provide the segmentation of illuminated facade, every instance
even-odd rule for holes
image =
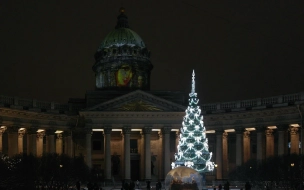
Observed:
[[[93,168],[100,168],[106,180],[117,179],[150,180],[163,179],[170,169],[176,150],[179,134],[188,101],[188,94],[182,92],[150,91],[150,74],[153,67],[149,58],[150,54],[141,38],[135,32],[128,28],[127,18],[121,10],[116,29],[107,36],[100,46],[95,55],[96,61],[93,67],[96,78],[96,90],[87,92],[85,99],[70,99],[69,104],[60,104],[16,97],[0,96],[0,152],[12,156],[19,153],[32,153],[38,156],[45,152],[72,155],[84,154],[88,165]],[[261,160],[273,155],[281,155],[287,153],[300,153],[301,130],[302,114],[304,99],[304,92],[295,94],[230,102],[225,102],[200,105],[204,119],[209,147],[209,151],[213,153],[212,160],[218,166],[209,177],[215,179],[225,179],[232,169],[252,158]]]

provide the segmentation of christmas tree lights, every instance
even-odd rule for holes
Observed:
[[[195,74],[193,70],[192,79],[192,87],[191,92],[189,95],[189,104],[186,110],[186,114],[183,119],[181,131],[179,141],[177,148],[178,152],[175,155],[175,162],[171,163],[172,169],[179,166],[186,166],[194,169],[200,173],[208,172],[213,171],[215,163],[211,162],[212,154],[209,150],[208,144],[208,140],[206,137],[206,130],[204,126],[203,117],[201,114],[201,110],[198,104],[199,100],[195,91]]]

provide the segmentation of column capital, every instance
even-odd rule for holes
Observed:
[[[299,130],[299,128],[295,127],[291,127],[288,129],[290,133],[290,135],[297,135]]]
[[[63,136],[63,134],[61,133],[57,133],[56,135],[57,139],[60,139],[61,140]]]
[[[42,132],[38,132],[37,135],[37,139],[42,139],[45,135],[45,131],[40,131]]]
[[[143,134],[151,134],[152,130],[152,127],[148,126],[144,127],[142,130]]]
[[[0,136],[2,136],[5,131],[6,130],[0,129]]]
[[[269,137],[273,136],[273,130],[271,129],[267,129],[265,130],[265,134],[268,138]]]
[[[162,131],[158,131],[158,137],[161,138],[163,137],[163,132]]]
[[[170,134],[171,130],[171,127],[166,126],[168,127],[163,127],[161,130],[162,133],[165,134]]]
[[[228,137],[228,133],[224,131],[222,134],[223,135],[223,139],[227,139]]]
[[[130,134],[131,132],[131,127],[129,126],[124,126],[122,130],[123,134]]]
[[[246,138],[250,138],[250,132],[246,130],[246,131],[243,132],[243,137]]]
[[[108,127],[104,127],[103,131],[104,129],[103,133],[106,134],[111,134],[112,130],[112,129],[109,125]]]
[[[19,130],[18,132],[18,136],[19,138],[23,138],[24,134],[25,134],[26,130]]]

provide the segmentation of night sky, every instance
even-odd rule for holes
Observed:
[[[196,87],[201,103],[207,103],[267,97],[304,91],[304,0],[292,1],[288,0],[268,1],[260,0],[252,1],[230,0],[215,1],[205,0],[168,0],[164,1],[156,0],[96,0],[88,1],[72,0],[0,0],[0,95],[5,95],[66,103],[69,98],[84,98],[86,90],[95,90],[95,77],[92,68],[95,61],[94,55],[99,45],[108,33],[114,29],[119,12],[119,8],[123,6],[129,19],[130,28],[140,35],[151,52],[151,61],[154,66],[151,77],[151,90],[176,90],[190,92],[192,69],[196,71]]]

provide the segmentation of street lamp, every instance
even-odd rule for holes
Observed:
[[[217,180],[217,169],[218,165],[216,164],[214,164],[215,172],[215,180]]]

